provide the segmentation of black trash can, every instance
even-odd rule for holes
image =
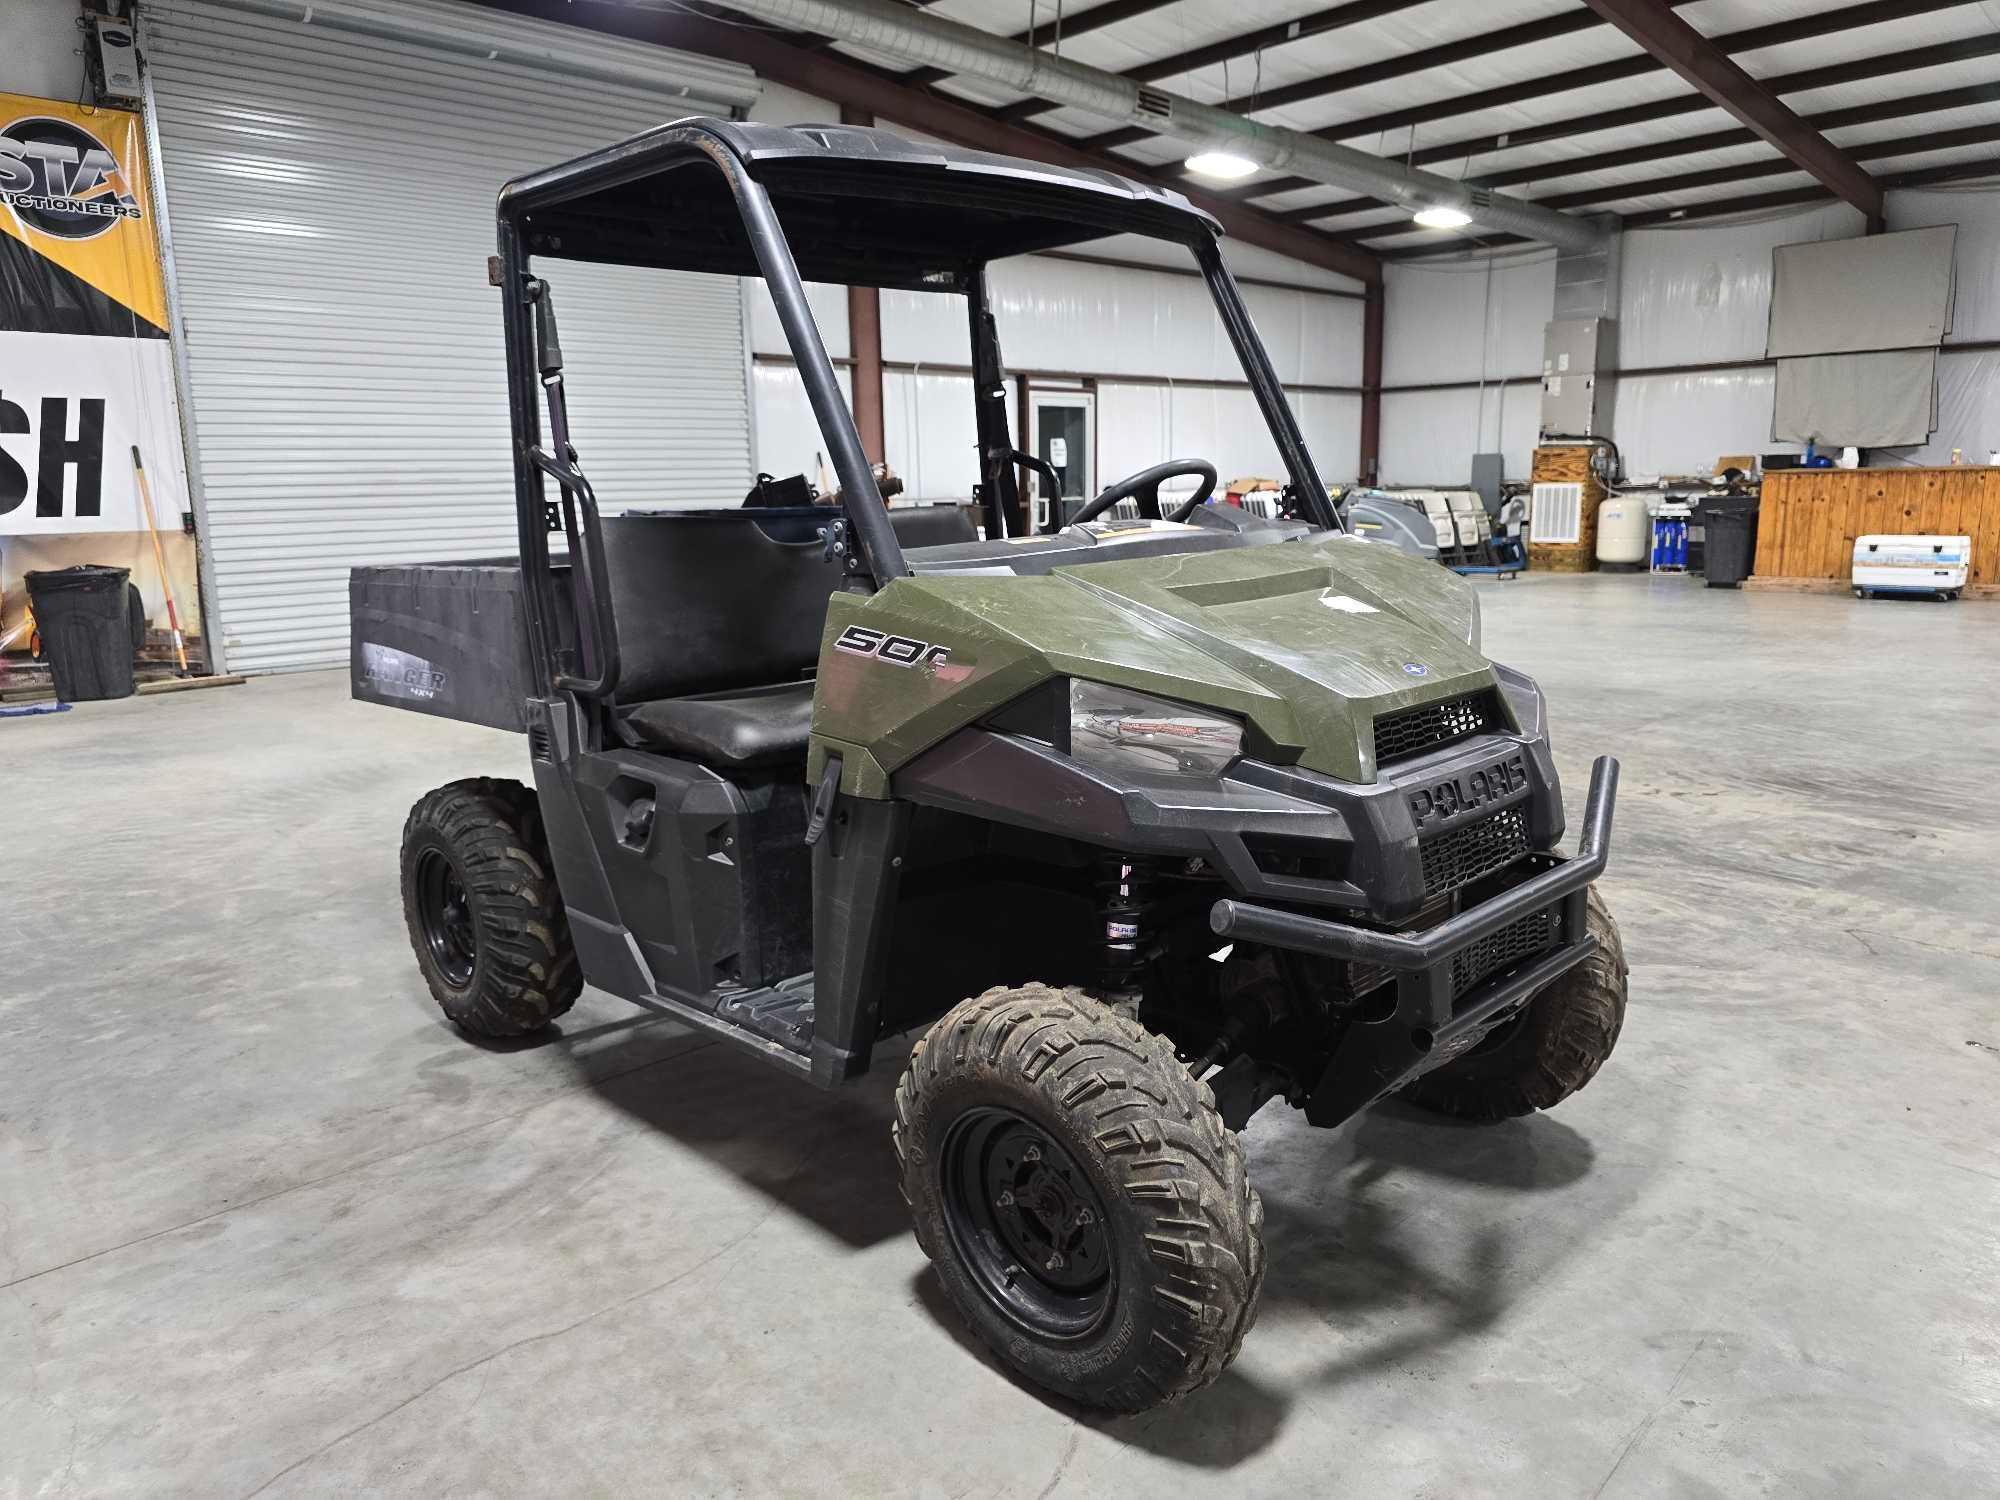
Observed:
[[[25,575],[30,601],[52,671],[57,698],[65,703],[124,698],[134,693],[135,638],[127,569],[85,564],[57,571],[30,571]]]
[[[1703,563],[1707,587],[1736,587],[1752,573],[1758,508],[1755,501],[1733,499],[1705,502],[1701,510],[1705,539]]]

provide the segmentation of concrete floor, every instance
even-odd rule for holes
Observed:
[[[895,1061],[854,1092],[826,1096],[593,992],[544,1046],[481,1049],[439,1022],[405,945],[394,873],[402,814],[429,785],[476,772],[523,773],[519,740],[348,702],[336,673],[0,722],[6,894],[0,952],[0,1495],[543,1494],[1139,1495],[1206,1480],[1253,1495],[1992,1495],[2000,1469],[2000,820],[2000,608],[1710,592],[1682,579],[1534,578],[1484,587],[1489,650],[1542,679],[1575,815],[1593,753],[1619,753],[1625,776],[1609,895],[1634,963],[1625,1038],[1597,1083],[1552,1115],[1479,1131],[1384,1106],[1329,1134],[1274,1105],[1247,1132],[1272,1252],[1261,1321],[1223,1382],[1179,1408],[1128,1421],[1078,1415],[1015,1385],[967,1343],[910,1240],[891,1175],[886,1117]]]

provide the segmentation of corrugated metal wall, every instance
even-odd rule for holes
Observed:
[[[755,81],[712,77],[713,62],[677,76],[674,53],[619,42],[635,59],[660,65],[658,93],[593,80],[565,83],[528,69],[329,27],[262,18],[198,0],[153,0],[144,16],[173,235],[224,649],[231,669],[265,671],[338,664],[347,658],[347,569],[354,564],[514,552],[516,544],[498,295],[485,281],[501,182],[718,102],[685,90]],[[577,443],[604,505],[735,502],[749,482],[750,416],[740,285],[735,279],[546,263],[562,318]],[[571,45],[601,63],[607,40],[504,16],[507,27],[541,27],[554,67]],[[429,21],[494,14],[428,0],[375,0],[373,9]]]

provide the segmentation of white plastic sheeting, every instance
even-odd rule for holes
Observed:
[[[1539,385],[1533,382],[1488,383],[1483,394],[1476,388],[1458,387],[1442,390],[1383,393],[1381,473],[1385,484],[1453,486],[1469,482],[1471,457],[1476,452],[1503,452],[1507,479],[1527,480],[1539,427]]]
[[[1555,265],[1553,252],[1536,254],[1435,264],[1390,264],[1386,269],[1381,477],[1388,483],[1450,485],[1468,482],[1473,452],[1499,451],[1505,454],[1509,478],[1526,479],[1538,431],[1539,386],[1529,383],[1540,369],[1544,332],[1553,304]],[[1448,390],[1394,390],[1394,386],[1473,381]]]
[[[1554,299],[1555,254],[1545,251],[1522,257],[1498,257],[1442,263],[1390,263],[1385,269],[1384,383],[1392,386],[1536,375],[1541,367],[1544,330]]]
[[[1617,362],[1625,370],[1745,362],[1741,367],[1618,376],[1612,392],[1614,433],[1632,475],[1702,471],[1724,454],[1798,450],[1799,444],[1772,439],[1774,370],[1762,362],[1769,316],[1773,249],[1783,244],[1858,236],[1862,217],[1847,205],[1829,205],[1753,221],[1631,232],[1623,245]],[[1538,369],[1541,327],[1551,307],[1552,259],[1545,254],[1494,263],[1492,303],[1487,302],[1483,262],[1458,260],[1446,266],[1392,265],[1388,268],[1382,465],[1385,480],[1409,484],[1464,482],[1472,453],[1498,446],[1507,456],[1508,477],[1525,477],[1536,436],[1538,400],[1534,386],[1508,386],[1502,403],[1493,378]],[[1953,349],[1953,345],[2000,339],[2000,191],[1894,192],[1888,197],[1888,220],[1895,229],[1953,222],[1959,226],[1954,323],[1939,360],[1938,429],[1926,445],[1883,455],[1924,463],[1946,463],[1953,448],[1980,460],[2000,441],[2000,352]],[[1396,385],[1480,379],[1481,328],[1485,328],[1487,390],[1398,391]]]
[[[1284,480],[1283,464],[1252,396],[1246,389],[1102,382],[1097,386],[1098,478],[1102,485],[1170,458],[1201,457],[1215,464],[1221,485],[1239,477],[1256,476]],[[1336,393],[1310,393],[1290,397],[1321,477],[1331,485],[1353,482],[1358,464],[1359,396]],[[1176,481],[1162,493],[1187,493],[1192,481]]]
[[[993,264],[988,283],[1005,362],[1012,370],[1205,379],[1239,379],[1242,373],[1203,282],[1191,276],[1042,257],[1022,257]],[[1304,384],[1359,386],[1362,304],[1355,299],[1282,288],[1249,285],[1243,293],[1282,380]],[[964,300],[953,294],[886,291],[882,293],[883,358],[888,361],[966,365],[970,357]]]
[[[1760,359],[1764,356],[1770,305],[1774,248],[1784,244],[1856,237],[1864,231],[1861,213],[1846,205],[1828,205],[1798,213],[1748,223],[1634,231],[1624,236],[1619,312],[1618,365],[1628,369]]]
[[[1775,370],[1766,364],[1733,369],[1620,378],[1616,383],[1613,434],[1623,453],[1627,474],[1635,477],[1709,472],[1718,456],[1798,450],[1798,444],[1774,442],[1770,434]]]
[[[755,470],[783,477],[801,472],[817,484],[818,465],[828,451],[798,374],[793,365],[758,362],[753,367]],[[844,396],[851,398],[851,381],[847,368],[836,368],[836,377]],[[743,487],[749,489],[748,476]]]
[[[1984,463],[1993,450],[2000,447],[2000,350],[1953,350],[1948,344],[1939,353],[1937,393],[1938,426],[1926,444],[1894,450],[1894,456],[1912,464],[1941,466],[1949,463],[1953,449],[1961,450],[1963,462]]]
[[[2000,190],[1978,191],[1900,191],[1888,195],[1887,216],[1890,227],[1900,229],[1940,224],[1956,224],[1959,228],[1956,274],[1956,296],[1950,333],[1944,342],[1947,350],[1953,342],[2000,340]]]
[[[1103,484],[1171,457],[1205,457],[1215,464],[1222,481],[1249,475],[1283,478],[1278,453],[1247,389],[1109,381],[1096,383],[1097,476]],[[967,499],[978,477],[970,377],[958,372],[890,369],[884,372],[884,456],[905,482],[908,499]],[[761,361],[754,367],[756,468],[781,476],[804,471],[812,479],[827,448],[793,366]],[[1358,469],[1359,396],[1342,393],[1294,392],[1290,398],[1319,471],[1331,485],[1352,482]],[[1015,420],[1012,383],[1006,392],[1011,425]],[[848,370],[837,371],[844,394],[851,387]]]
[[[829,357],[838,360],[850,355],[846,287],[806,282],[807,299]],[[743,283],[745,300],[748,310],[750,346],[754,353],[790,355],[790,351],[767,287],[761,278],[745,277]]]
[[[971,376],[964,374],[900,370],[884,371],[884,444],[886,461],[904,480],[907,499],[969,499],[979,478],[976,426]],[[1006,393],[1010,431],[1018,430],[1011,384]]]

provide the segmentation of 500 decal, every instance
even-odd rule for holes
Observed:
[[[942,665],[949,660],[950,652],[948,647],[859,626],[846,627],[835,643],[836,649],[853,654],[872,658],[902,667],[930,664]]]

